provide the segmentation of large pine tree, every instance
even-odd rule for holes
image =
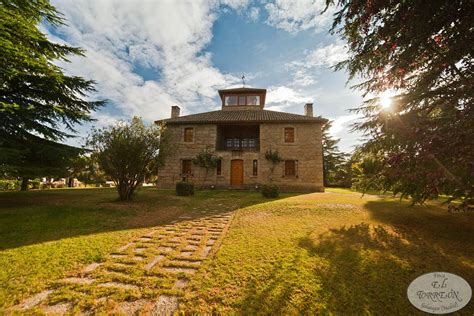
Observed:
[[[64,22],[62,17],[47,0],[0,0],[0,167],[11,175],[19,176],[24,179],[23,189],[29,177],[41,175],[54,175],[62,170],[67,159],[78,154],[78,150],[58,143],[74,134],[74,124],[80,124],[91,120],[90,113],[102,105],[103,101],[93,102],[85,100],[87,94],[94,91],[93,82],[76,76],[67,76],[54,62],[61,60],[66,61],[69,55],[82,55],[83,51],[79,48],[51,42],[39,29],[38,25],[43,22],[56,27]]]
[[[385,0],[327,0],[328,5],[338,4],[339,10],[336,14],[333,29],[348,42],[349,58],[338,65],[337,69],[347,69],[352,77],[362,78],[363,82],[355,87],[364,91],[367,101],[356,110],[365,115],[365,121],[357,126],[371,139],[360,149],[373,157],[380,157],[380,166],[377,170],[377,176],[369,175],[371,179],[377,179],[379,187],[408,195],[417,203],[444,193],[453,197],[472,198],[474,194],[474,109],[473,105],[474,47],[474,2],[469,0],[390,1]],[[392,106],[386,109],[381,107],[378,96],[389,89],[395,93]]]

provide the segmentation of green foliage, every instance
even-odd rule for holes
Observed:
[[[265,184],[261,186],[261,192],[264,197],[269,198],[275,198],[279,197],[279,187],[275,184]]]
[[[365,180],[374,181],[372,185],[410,196],[418,203],[445,193],[453,198],[474,196],[474,93],[472,86],[474,75],[474,52],[472,39],[474,35],[474,21],[472,17],[474,1],[430,1],[428,6],[424,1],[407,1],[327,0],[328,4],[339,4],[340,10],[336,13],[333,29],[348,42],[349,58],[337,65],[335,69],[348,69],[351,78],[362,78],[363,82],[355,87],[362,90],[367,98],[363,105],[356,110],[366,118],[355,128],[364,133],[369,141],[359,149],[365,154],[364,159],[380,159],[374,174],[365,175]],[[381,108],[378,96],[389,89],[396,95],[392,99],[392,106],[386,109]]]
[[[0,180],[0,191],[17,190],[20,188],[20,181],[16,180]]]
[[[216,168],[218,163],[222,158],[223,157],[218,156],[213,152],[211,152],[207,149],[202,151],[194,158],[193,159],[193,163],[204,169],[205,169],[205,175],[203,178],[202,188],[204,185],[207,179],[209,171],[214,169]]]
[[[276,164],[282,161],[282,159],[277,150],[273,151],[271,150],[273,149],[270,149],[265,152],[265,159],[269,161],[273,164]]]
[[[325,186],[336,186],[351,187],[351,180],[350,163],[347,158],[348,155],[340,151],[337,145],[341,139],[334,139],[329,133],[329,131],[332,125],[332,120],[324,125],[322,132],[323,160],[323,177]]]
[[[128,123],[120,122],[115,125],[100,129],[94,129],[88,139],[87,143],[95,152],[98,164],[108,177],[109,177],[115,182],[118,193],[121,200],[130,200],[138,187],[142,184],[144,180],[156,175],[163,153],[160,153],[162,127],[155,125],[149,126],[145,126],[141,118],[135,117]]]
[[[277,150],[273,151],[271,150],[273,149],[268,149],[265,153],[265,159],[270,162],[268,178],[271,183],[273,180],[273,175],[276,164],[277,164],[283,160],[279,154]]]
[[[61,144],[32,135],[29,137],[15,139],[11,138],[4,141],[1,147],[7,151],[17,151],[18,155],[2,161],[9,168],[4,171],[4,176],[11,178],[15,178],[19,177],[23,179],[22,191],[28,189],[27,184],[28,180],[40,177],[58,177],[67,175],[68,169],[72,162],[83,150],[79,148]]]
[[[66,160],[78,153],[56,142],[70,136],[74,131],[74,125],[91,120],[90,113],[100,107],[104,102],[93,102],[84,100],[87,94],[94,91],[93,82],[76,76],[66,76],[60,67],[55,64],[59,61],[66,62],[70,55],[82,55],[82,49],[52,42],[38,28],[39,23],[44,21],[52,26],[62,24],[63,20],[53,6],[46,0],[31,1],[19,0],[1,1],[0,8],[0,163],[3,169],[8,167],[10,174],[28,179],[37,176],[48,176],[57,173],[56,166],[57,160]]]
[[[183,181],[181,181],[176,183],[176,195],[181,196],[189,196],[194,195],[194,184],[189,182]]]
[[[207,150],[204,150],[199,153],[194,159],[193,157],[193,163],[198,166],[207,170],[216,168],[218,163],[218,162],[223,158],[218,156],[214,153]]]

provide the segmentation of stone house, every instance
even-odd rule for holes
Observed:
[[[301,115],[265,110],[266,89],[244,88],[218,90],[223,105],[221,110],[183,116],[180,116],[179,106],[172,106],[171,118],[155,122],[166,124],[165,132],[170,144],[171,150],[158,174],[158,188],[174,188],[177,181],[183,180],[190,181],[199,186],[222,188],[256,188],[262,184],[272,182],[278,185],[282,190],[293,191],[323,191],[323,169],[321,128],[328,121],[320,117],[314,117],[312,104],[308,103],[304,106],[305,115]],[[212,152],[221,158],[216,169],[209,171],[206,176],[206,170],[193,163],[193,159],[202,151]],[[277,151],[282,161],[275,164],[266,159],[266,153],[271,150],[273,152]]]

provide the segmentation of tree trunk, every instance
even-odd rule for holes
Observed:
[[[73,177],[69,177],[68,180],[68,185],[69,189],[71,187],[73,187],[74,182],[74,178]]]
[[[21,187],[21,191],[28,191],[29,178],[28,177],[24,177],[22,178]]]

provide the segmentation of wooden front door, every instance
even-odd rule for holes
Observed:
[[[231,163],[231,175],[230,180],[231,186],[239,186],[243,185],[243,160],[232,160]]]

